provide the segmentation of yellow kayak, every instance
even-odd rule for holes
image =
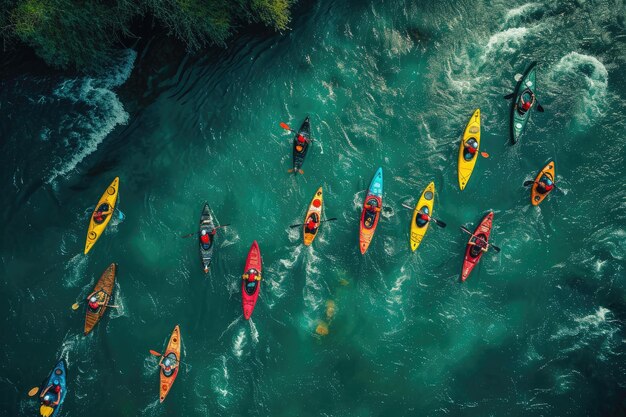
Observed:
[[[90,219],[84,253],[87,254],[102,234],[103,233],[111,218],[116,204],[119,188],[119,177],[116,177],[101,197]],[[96,215],[101,212],[101,216]]]
[[[460,189],[463,190],[467,184],[475,167],[476,161],[478,158],[480,143],[480,109],[476,109],[465,129],[459,150],[458,163],[458,177]],[[475,142],[476,144],[477,150],[475,154],[467,159],[464,151],[465,145],[470,141]]]
[[[415,251],[421,242],[428,228],[430,222],[428,222],[424,225],[417,225],[416,218],[419,213],[425,213],[432,217],[433,212],[435,187],[434,182],[431,182],[425,189],[415,207],[412,218],[411,227],[410,242],[412,251]]]
[[[315,238],[318,232],[322,214],[323,206],[323,199],[322,186],[317,191],[311,202],[304,221],[303,232],[304,245],[309,246]],[[312,230],[308,230],[307,223],[311,219],[318,225]]]

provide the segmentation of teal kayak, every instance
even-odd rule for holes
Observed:
[[[59,414],[62,405],[67,393],[66,380],[66,365],[64,359],[60,359],[56,366],[51,372],[49,376],[42,384],[39,391],[41,406],[47,408],[46,417],[55,417]],[[50,389],[46,395],[50,397],[49,400],[51,404],[50,406],[44,405],[44,400],[48,400],[47,398],[42,398],[42,393],[49,387],[59,384],[61,388],[60,392],[56,394]],[[58,405],[52,405],[57,401],[58,399]],[[42,412],[43,408],[40,409],[40,415]]]
[[[514,99],[511,109],[510,133],[512,142],[516,143],[524,131],[530,116],[531,111],[536,103],[536,102],[526,111],[521,110],[521,100],[527,101],[531,100],[531,95],[536,95],[536,66],[537,62],[532,62],[518,82],[513,95]]]

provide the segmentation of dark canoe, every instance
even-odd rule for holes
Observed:
[[[310,121],[307,115],[298,132],[295,136],[293,142],[293,164],[294,174],[297,174],[303,164],[310,146]],[[302,146],[298,143],[297,139],[300,134],[307,140]],[[301,149],[299,150],[300,145]]]
[[[516,143],[524,131],[527,123],[530,117],[530,114],[536,104],[523,114],[518,111],[518,106],[521,95],[527,90],[529,90],[536,95],[536,68],[537,62],[532,62],[523,75],[517,84],[514,93],[514,99],[511,107],[510,122],[510,135],[512,143]]]
[[[202,230],[206,230],[209,234],[215,227],[214,220],[210,209],[208,203],[205,202],[201,216],[200,222],[199,231],[198,241],[202,265],[204,272],[208,274],[209,266],[210,266],[213,254],[214,242],[214,237],[216,236],[211,237],[208,249],[204,249],[200,240],[200,236],[202,232]]]

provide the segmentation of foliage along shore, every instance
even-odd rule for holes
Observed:
[[[124,40],[136,38],[135,30],[147,21],[183,42],[191,53],[209,45],[225,45],[227,40],[241,24],[260,23],[279,31],[287,29],[290,19],[290,7],[296,0],[76,0],[0,0],[0,33],[5,51],[21,44],[29,45],[48,65],[56,68],[84,70],[97,66],[107,61],[114,50],[124,44]]]

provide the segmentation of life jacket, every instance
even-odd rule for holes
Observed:
[[[543,186],[543,188],[547,191],[545,192],[551,191],[554,187],[554,185],[549,185],[544,183]]]
[[[306,140],[302,135],[298,135],[298,138],[297,139],[299,143],[303,144],[307,141]]]
[[[204,244],[209,244],[210,238],[209,240],[209,236],[208,234],[206,235],[201,235],[201,242]]]
[[[473,147],[469,145],[466,148],[467,152],[473,155],[474,154],[477,152],[477,148]]]
[[[53,386],[53,388],[52,388],[54,392],[58,394],[61,390],[61,386],[59,385],[55,385],[57,386]]]
[[[531,106],[531,102],[529,101],[527,101],[523,103],[521,107],[525,111],[529,110]]]
[[[88,304],[91,309],[96,310],[100,307],[97,301],[93,303],[90,301]]]
[[[420,213],[420,216],[419,214],[420,219],[424,221],[428,221],[429,219],[428,215],[424,213]]]

